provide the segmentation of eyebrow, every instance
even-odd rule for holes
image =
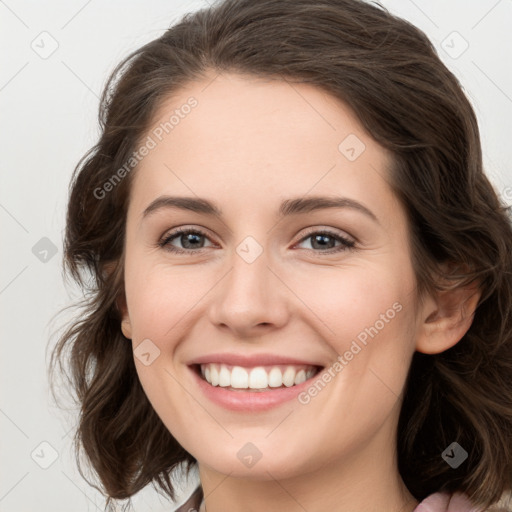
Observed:
[[[289,216],[299,214],[304,214],[323,209],[348,208],[361,212],[379,224],[379,222],[375,214],[364,205],[350,198],[334,196],[310,196],[306,197],[293,198],[285,200],[281,203],[278,212],[279,217]],[[172,196],[164,195],[157,198],[149,204],[142,214],[142,218],[145,218],[158,210],[170,208],[185,210],[222,218],[223,211],[216,205],[207,199],[194,197],[176,196]]]

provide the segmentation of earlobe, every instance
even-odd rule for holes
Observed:
[[[424,304],[422,321],[416,343],[416,350],[421,353],[430,354],[440,353],[450,348],[460,341],[469,329],[473,321],[475,311],[481,296],[481,291],[476,283],[449,290],[438,292],[435,298],[430,297]]]
[[[130,318],[128,312],[125,295],[124,294],[116,300],[116,304],[119,311],[121,315],[122,320],[121,321],[121,330],[124,336],[128,339],[132,339],[132,330]]]
[[[128,316],[121,321],[121,329],[123,334],[126,338],[131,340],[132,338],[132,333],[131,324]]]

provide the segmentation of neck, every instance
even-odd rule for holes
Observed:
[[[210,467],[199,464],[199,474],[206,502],[199,512],[222,512],[226,510],[233,512],[281,512],[285,510],[291,512],[354,512],[412,512],[418,504],[417,500],[409,493],[399,474],[396,461],[393,437],[387,429],[383,429],[366,446],[363,452],[338,458],[310,472],[278,479],[272,477],[272,468],[259,479],[228,476],[217,472]]]

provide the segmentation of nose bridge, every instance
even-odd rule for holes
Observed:
[[[236,331],[238,335],[249,335],[251,329],[265,325],[281,326],[286,320],[287,311],[284,287],[269,268],[272,264],[267,250],[253,236],[247,236],[235,248],[230,262],[231,270],[221,282],[210,311],[211,319],[217,325],[225,325]]]
[[[271,273],[268,268],[270,263],[268,251],[254,238],[250,236],[243,240],[235,249],[235,253],[232,258],[232,269],[229,281],[229,292],[241,298],[250,299],[249,293],[255,299],[263,295],[267,292],[268,284]]]

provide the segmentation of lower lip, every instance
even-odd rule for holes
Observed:
[[[321,371],[302,383],[288,388],[278,388],[267,391],[252,392],[246,390],[234,391],[218,386],[213,386],[199,376],[197,372],[193,368],[189,367],[199,387],[206,397],[213,402],[225,408],[233,411],[252,412],[266,411],[294,399],[300,393],[310,386],[312,381],[317,378]]]

